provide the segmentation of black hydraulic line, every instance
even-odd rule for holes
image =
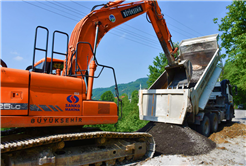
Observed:
[[[98,4],[100,5],[95,5],[91,10],[91,11],[96,10],[94,9],[100,6],[105,6],[107,4]]]
[[[96,50],[98,37],[99,27],[99,22],[96,26],[96,30],[95,34],[96,32],[94,44],[93,56],[93,60],[95,60],[96,56]]]
[[[1,64],[2,67],[6,67],[7,69],[7,66],[5,62],[1,59],[0,58]]]

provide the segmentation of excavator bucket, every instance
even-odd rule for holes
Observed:
[[[170,66],[169,65],[165,67],[166,70],[162,73],[160,77],[153,83],[149,89],[181,89],[188,88],[191,80],[192,74],[192,65],[190,61],[188,60],[183,60],[177,64]]]
[[[172,66],[166,66],[165,68],[167,73],[168,79],[168,84],[167,89],[183,89],[189,87],[189,85],[192,75],[192,66],[190,61],[188,60],[184,60],[182,61],[176,65]]]

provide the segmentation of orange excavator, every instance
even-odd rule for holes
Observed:
[[[36,30],[34,47],[33,64],[25,70],[11,69],[4,65],[1,68],[1,128],[12,128],[2,132],[1,149],[1,161],[2,165],[87,165],[92,164],[99,165],[103,164],[110,165],[127,160],[153,156],[155,145],[153,138],[150,134],[137,132],[131,133],[92,131],[95,129],[85,129],[80,126],[84,125],[105,124],[115,124],[121,118],[122,114],[119,108],[120,102],[114,68],[99,64],[96,58],[96,49],[100,41],[109,30],[142,14],[147,12],[148,20],[152,25],[168,60],[169,68],[181,67],[173,55],[178,49],[173,47],[171,36],[160,8],[156,1],[148,0],[122,4],[123,1],[116,1],[105,4],[99,9],[95,10],[99,5],[93,7],[90,13],[78,22],[71,34],[70,41],[67,34],[56,30],[53,34],[52,53],[51,57],[47,57],[48,40],[49,32],[47,28],[38,26]],[[116,95],[118,99],[118,103],[102,101],[92,101],[93,79],[99,77],[94,75],[97,65],[102,67],[101,73],[104,68],[109,68],[113,70],[115,82]],[[54,41],[56,33],[59,33],[67,36],[67,52],[63,53],[54,51]],[[43,29],[47,31],[47,41],[46,48],[36,48],[36,41],[38,29]],[[45,58],[35,63],[35,51],[45,51]],[[65,55],[65,60],[54,59],[53,54]]]

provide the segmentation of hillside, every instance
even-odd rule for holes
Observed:
[[[131,93],[135,90],[139,90],[140,86],[141,83],[141,89],[147,88],[147,82],[148,78],[140,78],[135,81],[123,84],[118,84],[119,94],[120,95],[122,95],[124,93],[131,95]],[[115,92],[114,87],[115,87],[113,84],[113,86],[106,88],[97,88],[93,89],[93,97],[92,95],[93,100],[99,100],[101,95],[105,92],[110,90],[115,96]]]

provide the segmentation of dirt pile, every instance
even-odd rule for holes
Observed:
[[[225,143],[229,142],[226,140],[229,138],[234,138],[238,136],[245,136],[246,138],[246,126],[245,124],[235,123],[234,124],[228,127],[224,127],[220,132],[214,133],[211,135],[210,135],[209,139],[219,144],[221,143]]]
[[[212,141],[187,127],[184,128],[180,126],[162,123],[150,122],[148,124],[138,131],[141,132],[147,132],[153,135],[156,145],[156,154],[158,155],[162,154],[167,155],[181,154],[186,155],[196,155],[203,154],[207,153],[216,147],[216,144]]]

